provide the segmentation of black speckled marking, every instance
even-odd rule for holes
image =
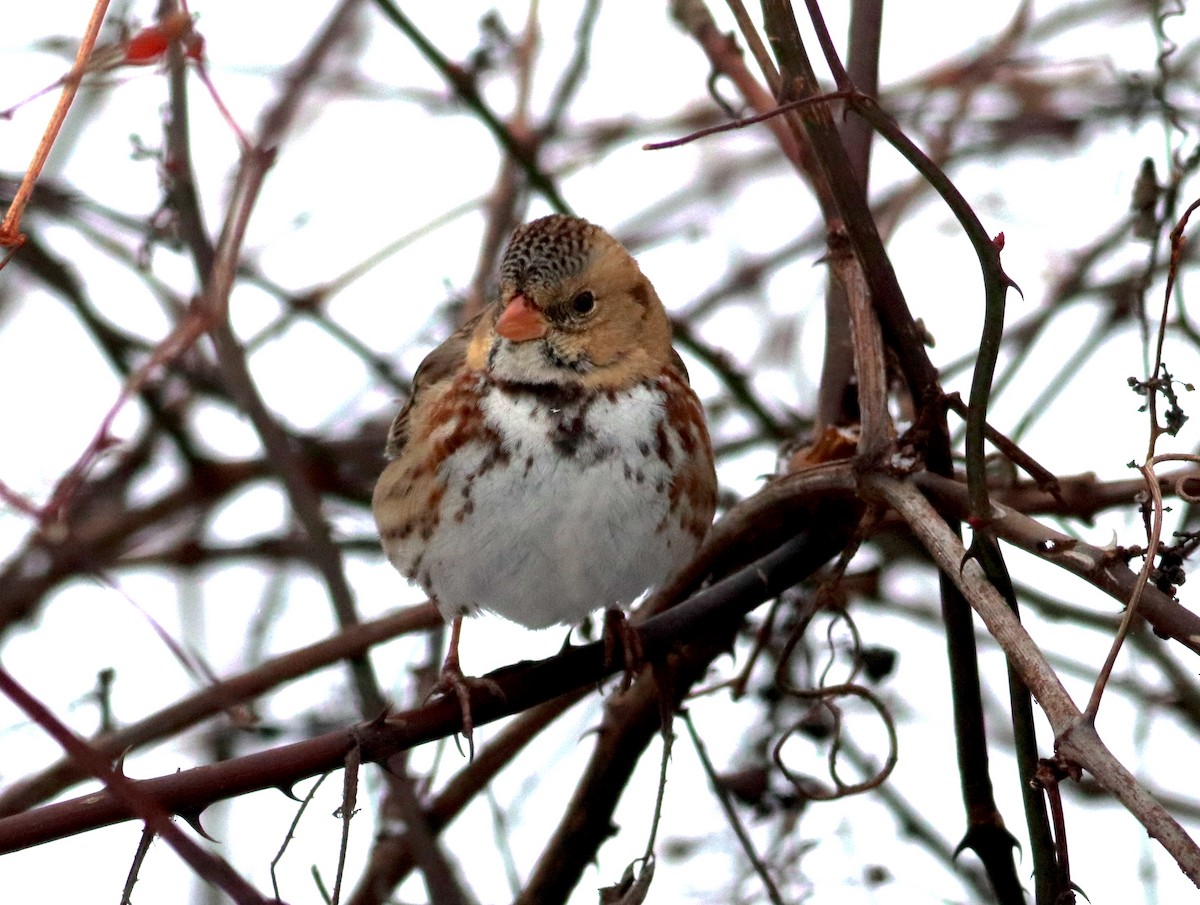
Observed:
[[[586,406],[580,406],[573,416],[554,419],[553,425],[549,432],[549,437],[553,446],[565,457],[574,458],[578,456],[581,446],[595,442],[596,436],[586,423]]]
[[[556,284],[579,274],[589,262],[595,247],[594,238],[605,235],[601,229],[579,218],[556,214],[538,219],[519,227],[514,233],[504,254],[499,271],[501,286],[519,291],[531,286],[546,286]]]

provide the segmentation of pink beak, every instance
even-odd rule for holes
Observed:
[[[509,302],[495,325],[496,332],[501,336],[513,342],[522,342],[543,337],[547,333],[548,326],[544,315],[522,294],[517,294]]]

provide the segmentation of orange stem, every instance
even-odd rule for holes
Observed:
[[[63,90],[49,123],[35,152],[32,160],[0,226],[0,247],[19,246],[24,238],[19,231],[21,217],[68,112],[83,76],[97,39],[99,30],[109,5],[109,0],[97,0],[71,71],[64,81]]]

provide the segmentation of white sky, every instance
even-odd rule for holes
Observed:
[[[400,35],[368,7],[357,64],[376,89],[360,100],[333,93],[311,102],[270,173],[245,248],[266,275],[295,290],[330,280],[377,249],[491,189],[498,160],[491,140],[469,116],[430,115],[391,87],[443,94],[441,81]],[[1142,157],[1163,157],[1163,129],[1148,120],[1080,148],[1077,154],[970,166],[955,177],[991,232],[1006,232],[1005,266],[1026,292],[1010,296],[1011,321],[1036,308],[1066,254],[1123,214]],[[0,317],[0,479],[39,500],[83,449],[120,387],[60,301],[23,285]],[[4,665],[82,732],[94,727],[94,710],[81,702],[100,668],[118,666],[114,703],[121,719],[136,719],[194,688],[124,595],[79,581],[61,589],[33,626],[4,644]],[[443,334],[435,306],[470,279],[483,219],[474,211],[392,256],[332,301],[332,317],[410,370]],[[797,838],[821,840],[802,861],[816,903],[958,902],[965,894],[918,847],[904,844],[880,803],[864,797],[851,803],[809,807]],[[698,50],[666,20],[665,5],[616,0],[604,6],[594,44],[594,72],[574,109],[577,119],[665,115],[704,98],[707,68]],[[129,135],[157,147],[166,84],[154,69],[119,74],[120,84],[70,123],[48,174],[117,209],[149,215],[161,199],[154,163],[130,157]],[[945,660],[936,634],[872,606],[862,616],[871,637],[901,650],[898,673],[885,688],[902,722],[902,759],[892,782],[952,841],[963,826],[950,739],[901,705],[949,713]],[[1123,381],[1143,368],[1139,338],[1128,333],[1096,355],[1078,379],[1087,389],[1058,404],[1027,439],[1030,450],[1050,469],[1126,477],[1125,463],[1144,453],[1145,421]],[[723,207],[708,233],[649,249],[638,257],[670,307],[684,307],[724,271],[730,255],[778,247],[812,219],[812,203],[797,179],[778,168]],[[238,122],[249,131],[276,89],[278,70],[293,59],[323,15],[325,4],[256,3],[195,4],[214,80]],[[888,246],[910,303],[938,339],[934,360],[944,363],[977,346],[981,291],[975,259],[943,208],[927,203],[905,219]],[[313,430],[386,410],[392,393],[316,329],[301,326],[254,355],[254,374],[268,403],[292,426]],[[122,573],[119,588],[178,639],[203,649],[219,673],[238,669],[245,625],[270,577],[248,564],[190,581],[151,572]],[[768,146],[765,130],[650,154],[636,141],[562,182],[575,210],[614,230],[673,189],[685,189],[712,154]],[[0,877],[11,900],[117,901],[140,828],[129,824],[3,858]],[[1146,863],[1162,902],[1180,901],[1191,886],[1117,805],[1068,814],[1077,881],[1095,903],[1150,901],[1131,865]],[[711,808],[694,754],[681,740],[672,766],[664,838],[700,846],[706,857],[659,864],[653,901],[700,901],[743,865]],[[549,823],[590,748],[585,733],[599,718],[595,697],[524,755],[541,782],[512,770],[492,790],[510,813],[514,858],[523,876],[542,847]],[[1005,26],[1016,3],[894,2],[887,5],[883,83],[905,79]],[[78,34],[88,16],[87,2],[25,5],[0,31],[0,108],[59,78],[67,65],[38,42]],[[87,277],[88,291],[109,317],[151,339],[162,338],[169,324],[140,281],[62,228],[40,232]],[[275,791],[240,799],[231,820],[205,817],[224,854],[264,892],[270,888],[266,870],[296,806]],[[1163,752],[1194,752],[1194,741],[1170,719],[1139,727],[1137,710],[1113,696],[1102,713],[1101,731],[1130,768],[1174,780],[1181,764]],[[340,776],[324,786],[283,865],[283,897],[294,903],[319,901],[307,874],[314,862],[331,883],[336,857]],[[219,223],[237,150],[231,135],[193,80],[193,134],[201,193],[210,228]],[[654,754],[624,798],[617,819],[625,832],[607,846],[572,901],[594,902],[594,887],[614,882],[644,843],[657,766]],[[1147,72],[1156,49],[1147,23],[1139,20],[1123,28],[1094,29],[1046,48],[1056,59]],[[467,625],[462,656],[469,672],[482,672],[517,658],[548,656],[561,644],[562,632],[531,633],[490,618]],[[486,808],[477,804],[447,836],[452,851],[474,850],[466,870],[485,902],[505,899],[504,866]],[[287,613],[269,639],[276,652],[313,642],[333,628],[324,587],[308,575],[290,576]],[[56,747],[0,702],[0,783],[57,757]],[[431,40],[456,60],[475,46],[477,19],[493,5],[471,2],[446,15],[430,4],[404,5]],[[771,386],[781,403],[811,412],[822,335],[815,315],[794,339],[793,372]],[[211,530],[232,540],[284,525],[287,510],[275,492],[260,489],[232,501]],[[418,598],[374,555],[350,558],[348,572],[366,616]],[[754,710],[711,699],[693,710],[716,763],[726,765]],[[54,100],[35,101],[0,126],[0,172],[23,170]],[[818,300],[824,271],[803,260],[769,281],[769,310],[803,315]],[[160,841],[141,872],[135,901],[179,901],[188,872]],[[273,695],[263,712],[282,724],[344,686],[341,670],[306,679]],[[570,49],[575,5],[544,3],[542,72],[556,74]],[[745,364],[754,361],[759,340],[739,307],[704,324],[704,333]],[[136,778],[169,773],[206,757],[196,735],[181,743],[136,754],[126,768]],[[251,455],[259,445],[247,423],[211,408],[199,423],[221,455]],[[230,311],[244,337],[273,320],[277,304],[261,292],[241,286]],[[725,486],[750,494],[773,464],[769,449],[734,460],[720,475]],[[376,652],[377,670],[401,697],[415,644],[397,642]],[[992,768],[1002,809],[1017,830],[1021,821],[1012,764],[996,750]],[[185,298],[194,286],[189,263],[158,249],[153,270]],[[370,841],[373,803],[365,802],[352,839],[348,877],[357,876]],[[928,577],[906,579],[890,590],[896,602],[926,607],[933,597]],[[30,524],[0,511],[0,559],[17,549]],[[1031,391],[1001,397],[991,419],[1003,428],[1017,422]],[[1083,632],[1066,647],[1079,662],[1099,663],[1106,640]],[[873,178],[884,185],[908,173],[886,150],[876,156]],[[1060,323],[1060,337],[1089,329],[1096,313],[1084,306]],[[895,880],[875,890],[861,884],[861,868],[885,863]],[[1186,379],[1200,378],[1194,353],[1172,349],[1172,369]],[[1002,661],[994,650],[984,654],[992,695],[1004,695]],[[1099,593],[1072,583],[1073,602],[1115,611]],[[1052,336],[1033,359],[1048,373],[1063,356]],[[1050,581],[1045,569],[1014,553],[1017,571],[1028,581]],[[133,434],[141,415],[131,406],[115,422],[118,435]],[[496,4],[514,30],[524,18],[523,3]],[[1121,520],[1108,517],[1085,535],[1102,544]],[[1192,15],[1169,25],[1180,42],[1197,32]],[[363,530],[363,521],[333,512],[339,530]],[[702,394],[716,390],[712,376],[691,368]],[[535,84],[535,110],[554,84],[547,77]],[[497,84],[487,97],[501,111],[510,99]],[[134,2],[131,13],[150,20],[153,4]],[[418,900],[421,888],[410,881],[398,899]],[[1061,629],[1033,618],[1034,637]],[[1068,677],[1071,694],[1086,697],[1086,684]],[[1173,448],[1195,447],[1191,430]],[[473,833],[490,843],[463,847]]]

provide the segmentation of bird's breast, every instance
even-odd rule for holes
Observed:
[[[685,383],[662,379],[641,382],[625,390],[587,391],[549,387],[522,387],[486,381],[475,384],[477,406],[446,405],[446,419],[430,426],[427,446],[435,451],[438,490],[430,496],[438,511],[435,529],[422,538],[415,532],[388,550],[393,562],[434,596],[447,617],[484,607],[530,627],[575,622],[599,607],[625,605],[668,577],[691,557],[712,518],[711,456],[698,405]],[[679,390],[688,398],[680,409]]]

